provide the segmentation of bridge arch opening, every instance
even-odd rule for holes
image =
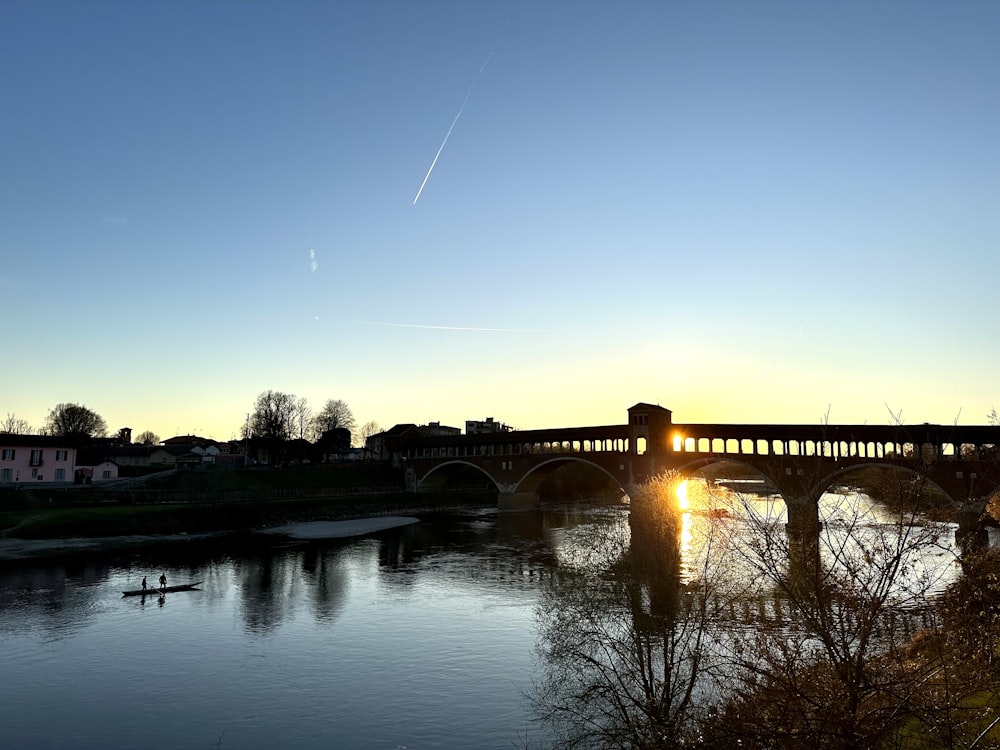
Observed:
[[[605,468],[597,463],[579,457],[568,456],[560,458],[556,457],[537,465],[521,478],[514,489],[515,493],[535,493],[542,502],[560,502],[587,499],[620,499],[626,492],[620,481]]]
[[[813,492],[818,497],[824,494],[858,494],[866,496],[883,508],[899,513],[910,513],[923,514],[933,519],[951,516],[964,500],[960,498],[954,498],[939,485],[912,467],[874,462],[859,464],[839,469],[822,478],[814,487]]]
[[[435,466],[422,477],[417,478],[417,491],[423,493],[472,492],[485,492],[500,491],[494,479],[483,469],[475,464],[460,460],[445,462]]]

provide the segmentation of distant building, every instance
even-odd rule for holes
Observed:
[[[466,420],[465,425],[465,432],[467,435],[490,434],[513,431],[513,428],[505,424],[495,421],[492,417],[488,417],[483,421]]]
[[[452,436],[461,434],[461,429],[456,427],[444,426],[437,422],[431,422],[426,425],[423,425],[418,428],[424,436]]]
[[[120,478],[119,466],[116,462],[107,459],[101,448],[82,448],[78,453],[74,474],[74,482],[80,484],[87,484],[114,481]]]
[[[423,436],[421,428],[411,423],[398,424],[387,430],[368,437],[365,442],[364,451],[364,459],[374,461],[390,461],[392,457],[392,450],[395,443],[398,439],[408,436]]]

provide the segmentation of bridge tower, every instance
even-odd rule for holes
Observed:
[[[666,467],[666,458],[670,450],[670,433],[672,425],[672,414],[671,410],[655,405],[640,402],[628,409],[629,441],[629,483],[641,482]]]

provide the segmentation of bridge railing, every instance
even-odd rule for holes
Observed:
[[[628,426],[600,426],[593,427],[524,431],[510,431],[497,433],[457,436],[410,437],[400,440],[393,448],[400,456],[408,460],[528,455],[552,453],[629,453]]]
[[[668,439],[668,451],[675,453],[685,453],[764,456],[795,456],[818,457],[839,460],[848,458],[934,461],[944,459],[972,461],[997,460],[1000,441],[1000,426],[946,426],[930,424],[891,426],[853,425],[745,425],[673,424]]]

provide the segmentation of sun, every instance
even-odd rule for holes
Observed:
[[[680,510],[687,510],[689,506],[688,491],[687,480],[685,479],[679,483],[676,490],[676,494],[678,501],[678,506]]]

